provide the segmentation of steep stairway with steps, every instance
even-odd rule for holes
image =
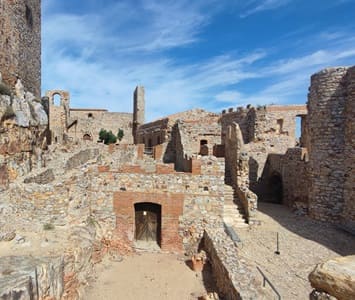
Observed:
[[[224,213],[223,218],[224,222],[227,226],[239,228],[244,228],[249,226],[244,215],[243,209],[236,204],[235,199],[235,195],[234,190],[231,186],[227,185],[225,185],[224,198]]]

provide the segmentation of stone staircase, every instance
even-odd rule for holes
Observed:
[[[224,213],[223,217],[224,223],[228,226],[238,228],[245,228],[249,226],[247,223],[244,213],[243,208],[238,206],[236,203],[234,190],[231,186],[227,185],[225,185],[224,190],[225,188],[224,195]]]

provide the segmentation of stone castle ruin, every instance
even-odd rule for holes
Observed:
[[[231,108],[218,113],[195,109],[170,115],[145,124],[145,112],[144,87],[137,87],[133,94],[133,113],[108,112],[104,109],[70,108],[70,92],[59,90],[48,91],[40,100],[40,1],[0,1],[0,73],[0,214],[0,299],[83,299],[84,288],[94,266],[104,255],[132,253],[139,241],[149,241],[157,245],[161,251],[184,253],[191,257],[202,248],[206,253],[216,280],[216,292],[225,299],[271,299],[272,294],[262,286],[260,275],[250,262],[242,259],[238,230],[255,230],[262,225],[258,216],[258,206],[262,203],[275,203],[286,206],[330,226],[336,226],[353,233],[355,226],[354,172],[355,67],[339,67],[326,69],[312,75],[307,105],[245,107]],[[315,290],[311,299],[326,299],[329,295],[343,299],[343,294],[355,293],[354,285],[349,284],[342,292],[311,276],[310,280]],[[124,132],[123,139],[115,144],[108,145],[98,142],[99,132],[102,128],[116,133],[119,128]],[[296,139],[296,117],[301,119],[301,138]]]

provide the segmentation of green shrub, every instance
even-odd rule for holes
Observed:
[[[105,142],[103,143],[107,145],[109,144],[113,144],[117,142],[117,137],[111,132],[113,131],[107,131],[103,129],[101,129],[99,133],[99,140]]]
[[[121,141],[124,136],[124,131],[121,129],[119,129],[117,135],[118,140]]]
[[[8,86],[3,83],[0,83],[0,94],[2,95],[6,95],[11,96],[11,90]]]

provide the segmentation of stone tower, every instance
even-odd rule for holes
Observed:
[[[310,202],[309,207],[310,215],[317,219],[338,222],[352,222],[350,227],[355,228],[355,201],[353,196],[355,176],[354,166],[355,160],[355,141],[354,136],[355,104],[355,66],[350,68],[344,67],[329,68],[314,74],[311,78],[308,101],[308,126],[310,142],[309,156],[311,179]]]
[[[0,71],[2,74],[4,82],[13,88],[16,83],[17,77],[20,78],[26,90],[32,92],[36,97],[40,97],[41,79],[41,0],[0,0]]]
[[[145,91],[143,86],[137,86],[134,92],[134,103],[133,118],[133,122],[132,131],[135,145],[137,142],[137,138],[136,134],[138,127],[144,124],[145,120],[145,101],[144,94],[145,96]]]

